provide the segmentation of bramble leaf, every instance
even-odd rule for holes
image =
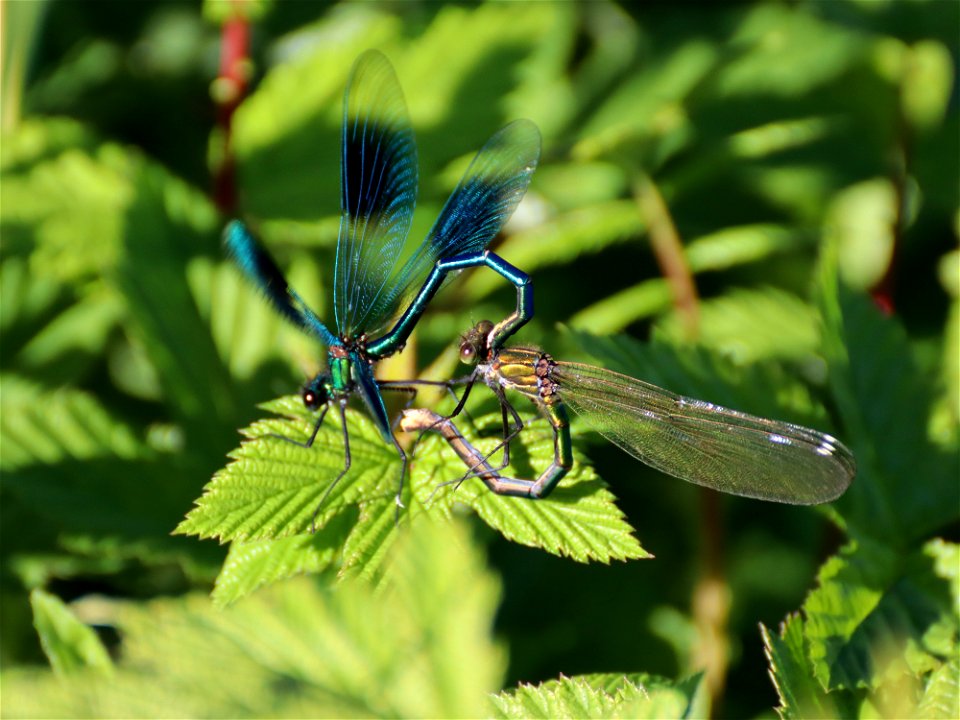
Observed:
[[[310,448],[296,445],[308,441],[316,420],[315,413],[306,409],[298,396],[285,396],[260,407],[287,417],[263,419],[240,431],[249,439],[229,454],[233,461],[215,475],[194,508],[177,528],[176,533],[197,535],[203,538],[248,541],[278,538],[310,531],[322,497],[344,469],[343,432],[338,418],[326,417]],[[320,528],[345,506],[389,491],[388,485],[399,481],[399,463],[394,449],[386,445],[372,423],[358,413],[347,413],[352,463],[350,471],[333,487],[316,516],[316,527]]]
[[[432,437],[418,448],[413,476],[418,498],[429,509],[438,507],[448,514],[457,502],[472,507],[484,521],[510,540],[582,562],[597,560],[604,562],[651,557],[638,543],[623,515],[614,503],[614,497],[579,453],[575,453],[575,467],[546,499],[532,500],[499,496],[488,490],[478,478],[468,478],[459,488],[456,484],[439,487],[441,483],[459,480],[465,473],[465,466],[439,438]],[[553,434],[545,422],[537,421],[524,428],[519,440],[511,444],[511,465],[500,472],[507,477],[534,477],[548,466],[553,457]],[[470,442],[484,455],[493,452],[500,439],[487,437]],[[499,414],[475,419],[478,429],[499,428],[501,419]],[[436,488],[432,503],[425,504]]]
[[[307,538],[318,503],[343,469],[343,436],[338,421],[326,417],[310,449],[270,436],[270,432],[302,442],[309,437],[316,418],[296,396],[287,396],[262,406],[288,417],[260,420],[242,432],[250,439],[231,454],[233,461],[216,474],[176,532],[224,541],[261,542],[237,553],[234,559],[243,564],[244,577],[233,591],[223,590],[223,602],[236,597],[266,579],[338,563],[343,574],[374,577],[389,546],[397,539],[397,522],[416,524],[431,516],[450,517],[455,503],[473,507],[484,521],[508,539],[582,562],[620,560],[646,557],[610,493],[581,458],[551,497],[536,501],[496,496],[477,480],[472,478],[457,490],[452,484],[433,493],[439,484],[460,479],[468,469],[439,438],[429,437],[414,450],[407,480],[409,508],[398,512],[394,499],[400,473],[400,460],[365,416],[348,412],[352,466],[331,491],[316,516],[318,545]],[[508,468],[504,472],[532,473],[549,465],[553,452],[553,434],[543,423],[534,423],[513,444],[513,457],[523,463],[522,469]],[[480,451],[492,452],[498,440],[489,438],[476,441]],[[478,426],[499,427],[498,415],[479,419]],[[346,521],[344,513],[355,506],[360,512]],[[336,560],[328,553],[341,545],[343,550]],[[300,538],[276,545],[269,542],[292,537]]]
[[[117,602],[92,598],[80,603],[102,623],[116,626],[123,643],[112,678],[85,675],[58,678],[48,671],[16,669],[4,674],[4,714],[13,717],[53,716],[86,717],[221,717],[232,716],[311,717],[373,716],[378,717],[477,717],[487,712],[487,696],[499,686],[503,657],[491,638],[491,623],[499,595],[498,581],[487,571],[463,528],[455,523],[421,523],[393,546],[390,578],[377,590],[363,582],[346,582],[332,590],[303,579],[281,582],[225,610],[215,609],[202,594],[141,603]]]
[[[827,562],[820,571],[818,588],[809,595],[804,605],[806,638],[811,663],[818,681],[827,689],[879,687],[896,663],[903,663],[908,671],[918,676],[938,667],[946,656],[955,651],[958,621],[956,604],[952,602],[947,583],[936,576],[933,558],[927,553],[915,553],[902,558],[881,544],[861,540]]]
[[[76,618],[69,608],[57,597],[41,590],[33,590],[29,598],[33,611],[34,625],[40,637],[41,644],[56,675],[65,677],[87,669],[109,676],[112,672],[112,663],[107,651],[93,630]]]
[[[696,709],[701,677],[678,681],[671,681],[644,674],[617,675],[612,673],[564,677],[535,685],[524,684],[494,696],[495,717],[505,720],[516,718],[676,718],[700,717],[703,708]]]

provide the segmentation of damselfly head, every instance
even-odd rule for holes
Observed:
[[[314,411],[329,401],[330,395],[330,377],[325,373],[321,373],[316,376],[305,384],[301,393],[302,401],[307,409]]]
[[[482,359],[486,358],[488,351],[487,337],[489,333],[494,327],[493,323],[487,320],[482,320],[462,336],[459,352],[461,362],[470,365],[474,365]]]

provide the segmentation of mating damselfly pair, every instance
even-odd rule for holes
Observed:
[[[281,315],[327,346],[327,366],[303,386],[302,401],[318,415],[305,444],[279,435],[276,439],[311,447],[330,407],[344,420],[349,398],[359,394],[384,440],[394,446],[401,459],[396,500],[399,509],[408,462],[383,399],[383,390],[415,394],[419,385],[466,386],[455,410],[447,418],[426,409],[405,411],[402,429],[440,432],[467,465],[463,479],[476,475],[497,494],[537,498],[547,497],[574,462],[566,407],[571,407],[597,431],[635,457],[668,474],[729,493],[799,505],[832,501],[848,487],[856,471],[852,455],[839,441],[819,431],[749,415],[676,395],[633,378],[588,365],[559,362],[540,350],[504,345],[534,314],[531,278],[487,248],[525,194],[540,156],[540,135],[533,122],[516,120],[494,134],[478,152],[422,243],[405,253],[417,195],[418,167],[414,133],[396,75],[388,60],[377,51],[367,51],[355,62],[345,90],[341,139],[341,215],[334,272],[334,334],[289,285],[279,267],[242,222],[230,222],[224,234],[229,255]],[[375,362],[401,351],[427,305],[452,273],[477,265],[489,267],[517,287],[516,309],[500,322],[479,322],[462,338],[460,358],[475,366],[472,375],[459,381],[377,381],[373,371]],[[508,393],[527,396],[548,420],[554,432],[554,460],[536,481],[503,477],[511,442],[525,426]],[[504,417],[504,466],[495,468],[466,441],[454,424],[475,381],[481,380],[495,392]],[[323,492],[317,511],[351,465],[350,437],[343,422],[344,467]]]

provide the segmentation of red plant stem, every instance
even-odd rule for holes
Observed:
[[[218,208],[226,214],[233,214],[237,207],[236,165],[232,145],[232,120],[234,112],[245,96],[249,64],[249,49],[250,27],[249,22],[243,14],[235,9],[235,14],[222,25],[221,40],[220,68],[213,95],[217,106],[217,126],[220,132],[221,151],[219,164],[214,168],[213,188],[214,200]]]

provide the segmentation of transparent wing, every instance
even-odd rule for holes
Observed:
[[[857,471],[852,454],[837,439],[812,429],[749,415],[708,403],[680,396],[641,381],[593,366],[560,362],[550,376],[559,383],[561,399],[578,413],[599,433],[639,460],[667,474],[727,493],[793,504],[815,504],[836,499],[847,489]]]
[[[234,220],[227,225],[223,238],[229,256],[248,278],[265,296],[277,312],[295,325],[329,345],[338,344],[337,340],[315,314],[289,285],[279,268],[267,251],[254,237],[242,222]]]
[[[380,297],[375,314],[378,318],[391,319],[410,303],[420,289],[437,260],[484,250],[512,214],[525,193],[539,160],[541,141],[537,126],[529,120],[518,120],[509,124],[492,136],[476,155],[424,241],[412,254],[398,273],[389,293]]]
[[[341,219],[335,265],[334,301],[337,327],[341,337],[356,337],[386,322],[375,308],[379,307],[409,231],[416,199],[418,176],[415,140],[402,92],[391,63],[378,51],[366,51],[354,64],[345,92],[341,146]]]

